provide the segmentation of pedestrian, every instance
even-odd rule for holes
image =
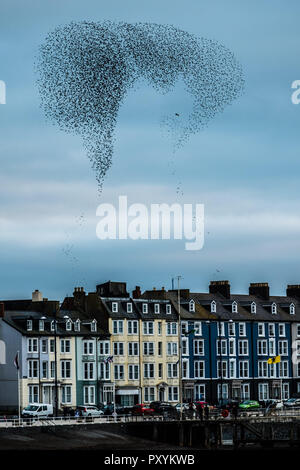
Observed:
[[[200,403],[197,408],[198,414],[199,419],[202,421],[203,421],[203,408],[201,403]]]
[[[232,415],[234,419],[236,419],[238,414],[238,409],[237,404],[233,404],[232,409]]]
[[[204,408],[204,413],[206,421],[207,420],[209,420],[209,406],[206,404]]]

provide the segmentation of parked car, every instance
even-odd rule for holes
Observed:
[[[22,412],[22,418],[39,417],[37,418],[48,417],[53,416],[53,405],[51,404],[33,403],[24,408]]]
[[[153,415],[154,413],[154,409],[144,404],[137,404],[133,406],[131,412],[134,415]]]
[[[258,401],[252,400],[247,400],[239,404],[239,408],[243,409],[244,410],[248,410],[260,408],[260,405]]]
[[[104,414],[103,410],[102,410],[95,406],[91,406],[85,405],[87,406],[79,406],[77,407],[77,411],[78,411],[80,416],[87,417],[98,417]]]
[[[103,409],[104,415],[111,415],[114,413],[114,409],[117,411],[115,412],[119,415],[127,414],[131,412],[132,407],[125,407],[116,403],[115,408],[113,404],[106,404]]]
[[[300,406],[300,398],[291,398],[283,402],[285,407],[290,408],[299,408]]]
[[[219,399],[218,408],[221,409],[225,409],[230,410],[234,407],[237,407],[239,404],[238,400],[232,399],[221,399],[220,401]]]
[[[175,406],[174,406],[169,403],[165,402],[161,402],[155,401],[157,402],[151,402],[150,404],[150,408],[154,409],[154,412],[158,414],[172,416],[172,417],[176,417],[178,416],[178,412]]]
[[[182,408],[183,412],[188,410],[189,408],[189,404],[187,403],[182,403]],[[179,403],[175,405],[175,407],[178,412],[179,414],[180,412],[180,408],[181,404]]]

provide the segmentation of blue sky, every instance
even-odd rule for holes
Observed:
[[[273,293],[282,294],[287,283],[300,283],[300,216],[299,177],[300,173],[299,144],[300,107],[291,103],[291,82],[300,78],[299,61],[300,38],[299,23],[300,4],[296,1],[236,0],[137,1],[47,0],[31,1],[3,0],[1,4],[0,27],[0,79],[7,83],[7,105],[0,105],[0,199],[0,251],[1,269],[0,298],[26,298],[37,287],[49,298],[62,298],[79,285],[91,291],[97,283],[107,280],[126,280],[130,289],[138,284],[145,288],[171,286],[171,277],[181,273],[183,285],[197,291],[205,291],[210,279],[229,279],[234,292],[246,293],[249,282],[269,282]],[[101,200],[98,195],[96,180],[79,137],[65,134],[47,123],[40,108],[33,66],[38,47],[48,32],[56,26],[75,20],[106,20],[134,22],[153,22],[173,25],[196,35],[217,40],[233,51],[243,67],[246,83],[244,95],[213,120],[205,130],[191,137],[185,146],[173,155],[171,143],[160,125],[162,115],[169,110],[188,110],[189,98],[179,84],[169,95],[162,96],[143,86],[128,95],[120,111],[117,128],[114,160],[105,182]],[[101,241],[96,238],[96,208],[100,202],[115,202],[119,194],[126,194],[130,203],[205,203],[205,245],[200,252],[187,252],[182,241]]]

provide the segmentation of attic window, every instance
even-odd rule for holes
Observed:
[[[71,331],[72,329],[72,324],[71,320],[67,320],[66,323],[66,331]]]
[[[39,320],[39,331],[44,331],[44,320]]]
[[[159,314],[160,312],[160,305],[159,304],[155,304],[154,307],[154,312],[155,314]]]
[[[195,304],[194,300],[191,300],[189,303],[189,312],[195,312]]]
[[[237,303],[234,301],[232,304],[232,313],[237,313],[238,312]]]
[[[132,304],[131,303],[127,303],[127,313],[132,313]]]
[[[217,302],[213,301],[211,303],[211,313],[216,313],[216,303]]]
[[[143,313],[148,313],[148,304],[144,303],[143,304]]]
[[[53,319],[51,322],[51,326],[50,327],[51,331],[55,331],[55,322]]]
[[[75,331],[79,332],[80,330],[80,321],[78,318],[75,322],[74,327],[74,331]]]
[[[291,315],[294,315],[295,313],[295,306],[292,302],[292,304],[290,304],[289,310]]]
[[[93,320],[91,324],[91,332],[96,332],[97,330],[97,324],[96,320]]]
[[[253,302],[251,304],[251,312],[252,314],[256,314],[256,304],[257,303]]]
[[[27,331],[32,331],[32,320],[27,320]]]
[[[166,304],[166,314],[171,314],[171,304]]]
[[[113,302],[112,305],[112,311],[113,313],[117,313],[118,311],[118,304],[117,302]]]
[[[273,314],[277,314],[277,308],[276,303],[272,303],[271,309],[272,313]]]

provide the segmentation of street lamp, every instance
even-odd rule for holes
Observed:
[[[208,329],[209,337],[208,335],[209,343],[209,374],[210,378],[209,387],[209,399],[211,404],[212,402],[212,360],[211,341],[211,324],[210,320],[206,320],[206,324],[208,325]]]
[[[178,293],[177,291],[178,297],[178,315],[179,317],[178,321],[179,347],[179,389],[180,409],[180,420],[182,420],[182,415],[183,399],[182,394],[183,396],[182,389],[182,343],[181,326],[180,305],[180,281],[182,278],[181,276],[177,276],[178,288]]]

